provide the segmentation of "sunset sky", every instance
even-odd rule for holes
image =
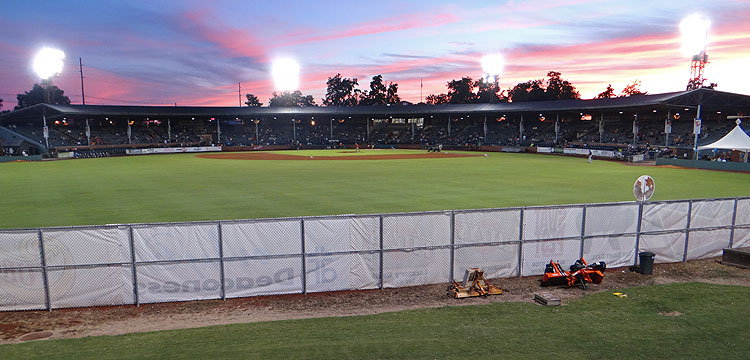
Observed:
[[[679,22],[686,16],[697,13],[710,20],[706,81],[719,83],[717,89],[750,95],[750,1],[633,1],[541,0],[519,1],[303,1],[120,1],[106,0],[30,1],[4,0],[0,17],[0,89],[4,109],[13,109],[16,94],[28,90],[38,81],[30,66],[34,53],[44,46],[57,47],[66,53],[64,72],[54,81],[74,103],[82,103],[77,58],[83,58],[86,104],[238,106],[238,81],[242,86],[242,94],[253,93],[266,105],[274,87],[269,71],[272,60],[283,55],[297,60],[301,68],[300,91],[313,95],[319,105],[325,92],[325,81],[336,73],[359,79],[361,89],[368,88],[371,77],[381,73],[387,82],[397,82],[402,99],[419,103],[421,80],[423,96],[446,92],[446,82],[464,76],[481,77],[480,56],[491,53],[502,53],[506,64],[499,83],[504,90],[522,81],[544,77],[548,70],[558,71],[576,86],[583,98],[592,98],[611,84],[617,92],[636,79],[642,81],[642,90],[654,93],[684,90],[690,75],[690,60],[680,52]]]

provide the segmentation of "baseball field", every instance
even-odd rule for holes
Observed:
[[[496,280],[505,291],[502,296],[456,300],[444,297],[444,284],[363,292],[346,292],[179,303],[147,304],[138,308],[130,306],[7,313],[0,313],[0,359],[48,358],[442,358],[455,357],[508,358],[576,357],[741,358],[748,350],[748,331],[741,321],[747,309],[750,270],[730,268],[709,259],[694,262],[657,265],[653,278],[620,269],[608,270],[605,282],[584,293],[579,289],[553,290],[565,300],[565,306],[553,309],[533,305],[528,300],[539,287],[536,277]],[[599,160],[589,163],[583,158],[529,154],[459,152],[438,154],[407,150],[309,151],[159,155],[0,164],[0,229],[80,225],[356,214],[631,201],[634,180],[644,173],[653,177],[657,185],[653,200],[750,196],[750,174],[635,165]],[[38,335],[54,340],[24,342]],[[623,299],[611,295],[615,290],[629,294]]]
[[[20,228],[58,226],[305,216],[339,214],[359,214],[504,207],[556,204],[631,201],[633,184],[638,175],[649,174],[655,179],[656,191],[653,200],[745,196],[750,194],[750,174],[673,168],[632,166],[625,163],[600,160],[589,163],[582,158],[529,154],[453,152],[443,155],[433,155],[417,150],[319,150],[250,153],[236,153],[235,158],[220,158],[222,154],[181,154],[13,163],[0,163],[0,228]]]

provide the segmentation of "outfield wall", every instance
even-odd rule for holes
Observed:
[[[566,267],[582,256],[591,262],[605,261],[610,268],[637,264],[639,251],[654,251],[657,263],[682,261],[719,256],[722,249],[750,246],[750,197],[637,203],[633,202],[370,215],[351,215],[271,219],[0,230],[0,311],[33,310],[230,298],[266,295],[400,287],[449,282],[462,276],[466,267],[482,267],[489,278],[541,275],[551,258]]]

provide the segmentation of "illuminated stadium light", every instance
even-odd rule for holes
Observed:
[[[38,52],[34,58],[32,65],[34,71],[41,79],[45,80],[58,75],[62,72],[65,55],[63,51],[56,49],[45,47]]]
[[[272,65],[272,75],[276,88],[281,91],[292,91],[297,89],[299,85],[299,76],[300,68],[298,63],[294,60],[290,58],[280,58],[275,60]]]
[[[681,50],[684,55],[691,57],[695,55],[700,55],[706,50],[707,44],[707,34],[710,23],[708,20],[696,14],[684,18],[680,24],[681,38],[682,46]]]
[[[499,77],[503,70],[504,62],[502,55],[496,53],[494,54],[488,54],[483,56],[480,61],[482,69],[484,76],[485,82],[493,82],[497,81]]]

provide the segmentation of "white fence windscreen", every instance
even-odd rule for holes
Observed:
[[[383,285],[387,288],[412,286],[448,282],[450,271],[450,250],[446,248],[444,249],[420,250],[391,250],[384,253],[383,258]]]
[[[657,264],[721,256],[722,248],[750,247],[750,197],[728,199],[709,199],[637,203],[633,202],[501,209],[484,209],[398,214],[352,215],[182,223],[169,223],[0,230],[0,311],[31,310],[229,298],[269,295],[401,287],[443,283],[461,279],[466,268],[481,267],[488,278],[541,275],[550,261],[558,262],[566,269],[582,256],[590,263],[604,261],[609,269],[637,264],[639,252],[655,252]]]
[[[656,234],[657,235],[642,234],[640,238],[639,252],[645,252],[647,251],[656,254],[654,262],[659,263],[679,262],[683,260],[685,240],[685,232],[672,232],[674,233]]]
[[[524,213],[524,223],[523,227],[525,240],[547,239],[553,239],[578,236],[581,236],[582,218],[582,207],[556,207],[554,208],[535,208],[527,209]]]
[[[628,266],[633,264],[635,257],[635,249],[636,237],[633,235],[626,235],[622,236],[611,236],[587,238],[584,242],[584,246],[583,257],[589,262],[597,262],[604,261],[609,268]]]
[[[383,243],[384,249],[394,249],[446,245],[450,244],[450,213],[429,213],[431,214],[389,216],[383,217]]]
[[[519,240],[520,222],[520,210],[508,210],[502,211],[464,212],[455,214],[455,244],[473,244],[486,243],[511,242]]]
[[[198,263],[158,264],[138,265],[137,270],[139,300],[143,303],[149,303],[196,300],[215,299],[220,298],[221,285],[219,263]]]
[[[694,201],[692,206],[690,227],[694,229],[699,228],[723,226],[730,226],[732,223],[734,204],[734,200],[711,200],[709,201]]]
[[[63,265],[98,264],[121,263],[128,263],[132,260],[129,237],[129,227],[114,227],[112,228],[103,228],[45,231],[43,235],[45,240],[45,255],[48,266]]]
[[[634,233],[637,231],[637,223],[639,206],[636,204],[615,204],[617,205],[599,206],[591,206],[586,208],[585,236],[604,235],[616,235]]]
[[[301,256],[296,257],[264,259],[238,260],[224,261],[226,298],[296,293],[302,293],[302,269]]]
[[[134,304],[134,298],[132,276],[132,266],[110,266],[106,267],[53,269],[48,272],[51,308],[62,308]]]
[[[497,278],[519,276],[518,259],[519,243],[509,243],[511,244],[489,245],[483,245],[462,247],[455,249],[454,281],[462,278],[465,269],[477,267],[481,268],[484,272],[486,278]]]
[[[672,230],[684,230],[687,226],[687,218],[689,202],[676,202],[674,203],[657,203],[644,205],[641,231],[646,232]]]
[[[159,225],[151,227],[133,227],[133,238],[136,256],[136,261],[182,260],[193,259],[217,258],[219,253],[218,229],[216,224],[176,225]]]
[[[301,226],[299,220],[289,219],[281,220],[222,223],[223,256],[228,257],[234,257],[257,256],[280,255],[301,254]]]
[[[687,252],[687,260],[699,259],[720,256],[722,255],[722,250],[729,247],[729,244],[731,229],[718,229],[714,230],[694,230],[690,231]]]
[[[580,258],[580,251],[581,243],[580,239],[568,239],[566,240],[538,241],[534,242],[524,242],[522,252],[523,256],[522,263],[522,270],[521,274],[524,276],[538,275],[543,274],[546,266],[551,261],[558,262],[565,267],[573,263]]]

